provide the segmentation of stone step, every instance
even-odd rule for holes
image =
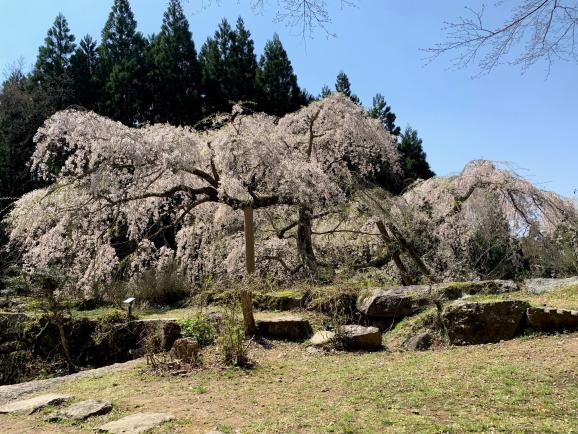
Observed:
[[[102,432],[114,434],[138,434],[147,432],[165,423],[175,419],[175,417],[169,414],[163,413],[136,413],[114,421],[113,421],[99,427],[99,431]]]
[[[260,335],[266,338],[293,341],[302,341],[308,339],[313,333],[312,328],[308,320],[298,317],[280,317],[276,318],[256,321],[257,328]]]
[[[578,311],[560,309],[549,307],[531,307],[527,309],[526,313],[528,325],[534,329],[542,331],[569,331],[578,330]]]
[[[68,407],[59,411],[49,414],[46,418],[47,421],[55,421],[63,419],[84,420],[94,416],[103,415],[108,413],[113,409],[111,401],[99,400],[85,400],[71,405]]]
[[[48,406],[54,406],[59,405],[73,398],[69,395],[55,394],[51,393],[23,400],[16,401],[8,403],[0,407],[0,414],[9,414],[16,413],[29,415],[35,413]]]

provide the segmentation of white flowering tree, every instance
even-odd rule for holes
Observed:
[[[214,203],[245,211],[245,264],[249,274],[254,271],[253,210],[277,206],[298,207],[298,229],[297,243],[300,255],[307,267],[314,265],[310,223],[315,209],[323,209],[344,202],[360,178],[383,166],[399,172],[399,158],[393,139],[378,122],[368,117],[363,109],[341,95],[335,94],[280,119],[260,113],[248,114],[236,106],[231,114],[215,117],[212,128],[202,131],[163,124],[130,128],[91,112],[72,110],[61,111],[50,117],[35,135],[37,147],[32,159],[32,169],[54,183],[48,188],[30,193],[19,200],[7,219],[13,245],[23,249],[25,266],[34,267],[38,264],[58,266],[74,273],[81,287],[88,288],[96,280],[106,281],[112,278],[119,260],[113,241],[120,227],[138,247],[130,259],[136,271],[142,268],[139,264],[162,262],[162,258],[175,253],[167,249],[151,249],[151,241],[160,230],[171,227],[178,231],[188,228],[203,213],[215,213]]]
[[[515,243],[532,233],[547,236],[563,226],[578,232],[578,213],[575,202],[551,192],[542,190],[507,167],[502,167],[497,163],[481,160],[470,162],[459,175],[446,177],[435,177],[415,184],[399,198],[388,201],[387,205],[380,208],[379,212],[389,223],[388,227],[401,234],[403,227],[410,244],[419,245],[426,260],[443,279],[478,278],[470,261],[472,243],[476,242],[482,230],[496,242],[501,236],[502,242]],[[500,254],[500,262],[513,261],[506,254],[518,255],[516,247]],[[475,261],[479,263],[486,252],[478,252]],[[419,267],[422,273],[428,272]],[[487,248],[496,248],[494,244]]]

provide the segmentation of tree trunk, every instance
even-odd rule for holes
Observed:
[[[66,333],[64,328],[63,319],[60,313],[52,315],[58,330],[62,348],[68,367],[69,373],[73,373],[77,371],[76,365],[74,363],[71,355],[67,337],[66,338]]]
[[[428,279],[432,283],[436,283],[437,279],[428,268],[415,250],[407,241],[400,232],[395,225],[388,221],[387,227],[391,232],[398,242],[403,250],[407,253],[417,266],[420,270]]]
[[[312,278],[317,276],[317,264],[313,248],[312,237],[312,225],[313,219],[312,212],[309,208],[301,207],[299,209],[299,214],[297,232],[297,248],[305,271],[311,274]]]
[[[255,246],[254,231],[254,227],[253,208],[244,208],[244,223],[245,245],[246,267],[247,274],[251,275],[255,273]]]
[[[397,268],[400,273],[404,285],[413,285],[414,282],[407,268],[403,262],[397,250],[393,252],[392,257]],[[383,222],[379,220],[376,224],[382,237],[389,248],[393,248],[392,244],[392,240]]]
[[[246,267],[247,275],[250,276],[255,273],[255,248],[254,231],[253,208],[244,208],[244,227],[245,241]],[[252,292],[248,289],[243,289],[240,294],[245,334],[247,336],[252,336],[256,334],[256,326],[253,313],[252,298]]]

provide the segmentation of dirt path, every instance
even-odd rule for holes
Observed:
[[[95,376],[99,376],[111,372],[131,368],[139,364],[142,359],[138,359],[127,362],[115,364],[99,368],[82,371],[74,374],[41,380],[36,380],[12,385],[0,386],[0,404],[17,399],[24,395],[33,393],[45,390],[57,385],[71,381],[80,378]]]

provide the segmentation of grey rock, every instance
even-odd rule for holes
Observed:
[[[363,349],[372,350],[381,348],[382,344],[382,335],[378,328],[374,327],[367,327],[359,325],[345,325],[340,327],[340,331],[343,335],[346,347],[350,349]]]
[[[453,345],[463,345],[493,343],[513,338],[518,330],[529,306],[528,302],[517,300],[506,300],[491,302],[459,302],[449,306],[442,314],[442,320],[450,341]]]
[[[72,397],[68,395],[57,394],[51,393],[23,400],[8,403],[0,407],[0,414],[18,413],[23,414],[33,414],[48,406],[54,406],[59,405],[66,401],[70,400]]]
[[[169,414],[161,413],[136,413],[118,420],[110,422],[100,427],[98,431],[116,434],[138,434],[147,432],[167,422],[175,419],[175,417]]]
[[[357,309],[363,314],[369,317],[394,319],[392,318],[402,318],[417,313],[430,303],[431,297],[428,290],[427,293],[422,286],[413,286],[411,287],[401,287],[389,289],[374,289],[371,293],[362,295],[358,298],[357,305]]]
[[[313,346],[323,346],[328,345],[333,342],[333,341],[335,337],[335,332],[329,331],[317,331],[310,340],[309,343]]]
[[[257,307],[267,309],[274,310],[287,311],[301,308],[304,304],[304,294],[292,291],[285,291],[281,292],[272,292],[261,295],[256,302]]]
[[[281,317],[267,320],[260,320],[256,322],[258,332],[264,337],[274,339],[293,341],[300,341],[308,339],[313,333],[312,328],[308,320],[298,317]]]
[[[408,337],[401,345],[402,349],[410,351],[423,351],[428,349],[432,346],[433,342],[433,336],[430,332],[425,332],[419,334]]]
[[[560,309],[545,307],[529,307],[526,313],[528,325],[536,330],[545,331],[571,331],[578,330],[578,311]]]
[[[103,415],[109,413],[112,409],[112,404],[110,401],[98,400],[86,400],[71,405],[68,407],[59,411],[49,414],[45,419],[49,421],[54,421],[62,419],[84,420],[94,416]]]
[[[431,285],[421,285],[403,286],[388,288],[377,288],[368,293],[360,295],[357,300],[357,310],[367,317],[374,319],[386,319],[395,320],[416,314],[428,306],[433,304],[434,300],[443,301],[456,300],[468,295],[485,294],[502,294],[517,291],[519,286],[513,281],[507,280],[491,280],[489,281],[457,282],[442,283]]]

